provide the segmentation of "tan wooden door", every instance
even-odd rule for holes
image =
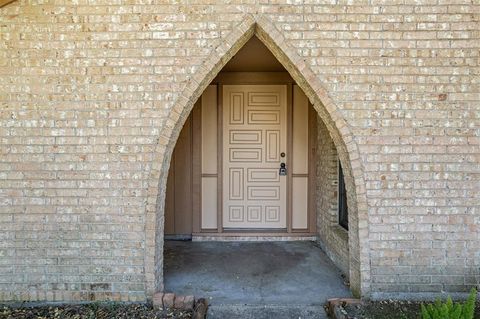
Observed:
[[[286,188],[287,176],[279,176],[280,163],[286,163],[287,142],[286,85],[224,85],[223,90],[223,188],[222,194],[223,210],[223,228],[265,229],[270,228],[286,228]]]

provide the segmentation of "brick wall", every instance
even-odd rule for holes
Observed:
[[[317,203],[316,207],[317,213],[317,228],[319,244],[327,254],[346,276],[349,276],[349,260],[348,231],[339,226],[338,211],[338,155],[333,141],[324,123],[319,118],[317,121],[317,130],[318,134],[317,138],[316,159],[317,163],[316,172],[316,185]]]
[[[351,213],[349,240],[349,267],[353,288],[366,294],[464,291],[479,281],[480,248],[479,233],[479,115],[478,65],[480,44],[478,22],[480,4],[467,0],[329,1],[259,0],[230,2],[197,0],[193,2],[81,0],[75,2],[20,0],[0,9],[0,299],[62,300],[97,299],[141,300],[162,287],[163,217],[163,203],[169,159],[181,126],[202,90],[243,42],[255,31],[292,74],[312,102],[329,131],[345,168]]]

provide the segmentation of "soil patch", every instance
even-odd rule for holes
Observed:
[[[162,318],[183,319],[188,319],[192,318],[192,311],[183,311],[175,309],[168,309],[162,310],[153,308],[152,304],[138,303],[133,304],[117,303],[96,303],[67,305],[51,305],[34,307],[22,306],[10,306],[0,305],[0,319],[34,319],[65,319],[94,319],[98,318],[105,319],[109,318],[124,319],[134,318],[145,319],[158,319]]]
[[[421,302],[390,300],[386,300],[382,301],[366,301],[361,304],[356,305],[354,304],[346,304],[341,307],[346,311],[342,313],[347,314],[348,318],[365,319],[420,319],[421,315],[420,308]],[[480,318],[480,305],[477,300],[474,318]]]

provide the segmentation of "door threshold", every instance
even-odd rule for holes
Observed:
[[[164,235],[164,240],[181,241],[187,241],[192,240],[192,235],[190,234],[177,234],[173,235],[169,234],[170,235]]]
[[[231,232],[229,233],[196,233],[192,234],[192,241],[258,241],[262,241],[266,242],[271,241],[317,241],[317,234],[313,233],[259,233]]]

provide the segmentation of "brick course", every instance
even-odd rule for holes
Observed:
[[[331,136],[345,170],[350,209],[349,268],[353,290],[366,296],[392,292],[415,293],[419,292],[464,291],[479,283],[480,248],[479,233],[479,128],[479,4],[470,0],[308,1],[285,0],[183,1],[108,0],[48,1],[21,0],[0,8],[0,300],[143,300],[162,288],[163,210],[169,160],[178,134],[196,99],[222,66],[254,33],[267,45],[306,93]]]

